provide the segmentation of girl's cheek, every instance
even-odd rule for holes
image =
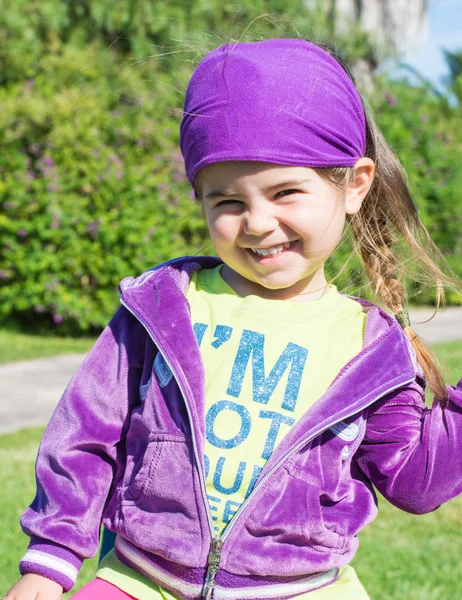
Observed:
[[[232,229],[231,223],[227,219],[220,218],[209,221],[209,228],[212,238],[213,239],[218,241],[227,239],[231,237]]]

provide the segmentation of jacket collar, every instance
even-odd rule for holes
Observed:
[[[142,323],[169,364],[187,400],[191,414],[194,431],[199,447],[203,449],[205,378],[200,352],[192,327],[189,304],[184,296],[193,271],[216,266],[222,262],[215,257],[182,257],[159,266],[136,278],[126,278],[120,283],[121,301]],[[307,438],[360,411],[388,392],[401,387],[415,378],[417,369],[410,345],[396,320],[376,306],[360,298],[352,298],[362,304],[367,315],[364,345],[362,351],[345,366],[328,389],[297,423],[277,447],[270,460],[272,464],[283,454],[287,453],[303,439]]]

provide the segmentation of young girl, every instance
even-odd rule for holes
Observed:
[[[398,163],[366,113],[358,92],[346,70],[330,53],[311,43],[293,38],[222,46],[205,57],[193,75],[186,94],[181,143],[187,175],[202,204],[217,257],[182,257],[121,283],[121,306],[68,386],[45,433],[37,461],[37,496],[20,521],[31,542],[20,566],[23,577],[6,596],[7,600],[57,599],[72,587],[83,560],[97,553],[101,523],[117,534],[115,548],[102,563],[94,580],[73,597],[80,600],[165,599],[368,599],[350,564],[358,546],[357,532],[376,517],[378,507],[373,485],[394,505],[412,513],[427,513],[462,492],[462,387],[445,387],[434,364],[410,327],[392,235],[399,235],[438,285],[450,283],[415,238],[422,227]],[[347,219],[374,289],[395,318],[367,301],[342,294],[325,279],[324,264],[339,242]],[[425,378],[438,398],[430,411],[424,404]]]

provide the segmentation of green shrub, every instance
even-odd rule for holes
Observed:
[[[376,88],[369,98],[377,124],[405,168],[412,194],[419,210],[420,217],[443,256],[443,262],[438,256],[434,257],[447,273],[446,261],[457,277],[462,278],[462,246],[460,233],[462,229],[462,171],[460,167],[462,160],[462,111],[460,106],[450,106],[445,97],[438,97],[426,86],[414,87],[403,81],[392,81],[386,75],[376,78]],[[344,268],[351,253],[351,245],[349,238],[328,262],[328,272],[331,277],[340,274],[336,282],[339,287],[349,292],[371,297],[360,261],[354,256]],[[410,280],[408,284],[408,296],[413,304],[434,304],[436,299],[436,290]],[[448,304],[462,304],[461,292],[447,290],[446,297]],[[416,274],[417,282],[421,276],[418,264],[412,265],[412,258],[405,254],[408,269]],[[428,243],[423,245],[428,250]]]
[[[117,305],[117,285],[122,277],[139,273],[157,263],[200,246],[206,236],[199,212],[186,183],[178,147],[179,100],[163,74],[156,77],[151,67],[137,70],[117,64],[113,56],[94,45],[83,52],[64,45],[61,53],[43,56],[42,70],[34,80],[0,91],[2,143],[0,153],[2,176],[0,183],[1,212],[0,217],[0,315],[5,320],[13,316],[46,324],[49,314],[64,332],[77,326],[84,331],[103,326]]]
[[[352,30],[347,38],[338,40],[323,17],[306,11],[298,0],[244,1],[238,7],[215,0],[178,2],[83,0],[76,2],[53,0],[6,0],[0,19],[0,257],[0,321],[27,325],[42,331],[52,328],[67,334],[101,329],[118,305],[117,283],[125,276],[135,275],[166,259],[183,254],[211,252],[200,211],[185,180],[178,144],[182,99],[189,74],[204,52],[229,38],[254,39],[280,35],[300,36],[315,40],[329,38],[351,59],[370,57],[374,51],[360,31]],[[437,102],[428,91],[383,80],[372,100],[382,129],[403,160],[421,206],[422,217],[456,272],[460,274],[460,204],[461,112]],[[336,283],[353,293],[365,281],[358,261],[352,261]],[[348,243],[330,260],[329,273],[336,274],[344,264],[349,253]],[[432,301],[428,292],[418,295],[417,301]],[[461,302],[460,296],[453,295],[449,300]]]
[[[462,106],[449,107],[445,100],[437,97],[424,87],[413,87],[404,82],[393,82],[386,78],[378,80],[377,93],[373,99],[377,120],[386,138],[399,157],[407,173],[411,190],[417,203],[421,219],[438,247],[454,272],[462,279],[462,204],[460,191],[462,187]],[[414,300],[421,303],[434,301],[434,290],[423,290]],[[462,304],[462,296],[455,292],[448,292],[448,302]]]

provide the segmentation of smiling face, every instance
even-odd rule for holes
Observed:
[[[241,296],[252,294],[267,298],[301,300],[313,300],[323,295],[327,283],[324,274],[324,263],[334,250],[341,238],[347,214],[353,214],[359,210],[364,194],[358,193],[358,184],[350,185],[341,191],[323,179],[311,168],[286,166],[249,161],[215,163],[204,168],[196,181],[199,195],[202,201],[213,246],[225,265],[222,272],[227,283]]]

